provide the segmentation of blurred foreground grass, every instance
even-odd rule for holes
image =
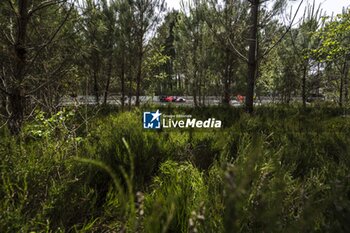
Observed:
[[[102,111],[85,126],[77,113],[67,109],[51,116],[38,112],[32,122],[28,123],[19,137],[10,136],[5,128],[0,129],[0,232],[203,232],[350,232],[350,118],[344,117],[344,110],[333,108],[309,108],[304,110],[294,107],[273,106],[258,108],[254,116],[249,116],[241,109],[216,107],[197,109],[166,107],[160,109],[163,114],[189,114],[200,119],[212,117],[223,121],[223,130],[172,130],[150,131],[142,129],[142,110],[136,109],[131,112]],[[150,105],[147,110],[154,109]]]

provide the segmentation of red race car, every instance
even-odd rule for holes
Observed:
[[[168,97],[164,98],[164,101],[167,102],[173,102],[174,101],[174,97],[172,96],[166,96]]]

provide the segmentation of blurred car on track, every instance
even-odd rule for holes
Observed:
[[[322,94],[310,94],[307,98],[307,100],[306,101],[310,103],[313,102],[323,101],[325,100],[325,96]]]
[[[164,102],[173,102],[174,101],[174,97],[172,96],[168,96],[164,98]]]
[[[174,96],[173,101],[174,102],[186,102],[186,99],[182,97],[178,97]]]
[[[166,100],[164,100],[168,97],[166,96],[159,96],[159,101],[162,102],[166,102]]]
[[[159,99],[160,102],[186,102],[186,99],[182,97],[174,96],[160,96]]]

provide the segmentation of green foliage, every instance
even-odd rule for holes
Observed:
[[[189,109],[183,108],[163,110],[172,113],[191,114],[198,118],[206,118],[211,114],[224,120],[224,128],[216,131],[194,130],[174,130],[150,131],[142,129],[141,110],[100,116],[90,122],[88,135],[79,135],[84,139],[76,145],[51,129],[62,125],[61,117],[71,114],[65,111],[49,117],[39,113],[33,122],[25,126],[26,132],[16,137],[10,136],[6,130],[0,130],[0,168],[0,229],[4,232],[101,232],[109,231],[138,232],[316,232],[349,232],[350,205],[349,193],[350,141],[348,137],[350,122],[348,118],[341,117],[342,109],[325,107],[319,109],[276,106],[258,108],[254,116],[249,116],[239,109],[215,108]],[[64,121],[66,125],[74,124],[75,119],[67,117]],[[41,136],[35,133],[39,128],[42,132]]]
[[[317,59],[323,62],[329,62],[336,61],[340,59],[348,59],[348,56],[350,49],[348,41],[350,26],[350,12],[344,12],[344,14],[337,15],[335,19],[327,22],[323,28],[314,35],[319,37],[322,42],[320,46],[312,51],[313,56]]]
[[[116,172],[120,174],[119,167],[123,167],[127,171],[131,170],[130,163],[130,158],[128,155],[128,151],[123,142],[124,139],[131,147],[132,158],[135,162],[135,175],[134,179],[137,189],[143,189],[146,184],[150,181],[161,161],[165,159],[163,150],[161,146],[161,140],[159,140],[159,135],[153,132],[145,132],[140,126],[141,118],[142,114],[138,111],[134,113],[127,112],[121,114],[117,117],[113,116],[106,117],[97,121],[97,127],[91,132],[84,145],[82,156],[98,159],[111,166]],[[95,182],[102,186],[109,182],[105,176],[93,175]],[[108,124],[104,124],[103,122],[109,122]]]
[[[159,175],[155,178],[152,186],[153,190],[146,198],[146,205],[145,232],[192,232],[191,228],[198,228],[200,223],[196,222],[198,225],[195,226],[195,218],[199,216],[195,213],[199,214],[206,198],[206,187],[202,175],[192,164],[188,163],[180,164],[173,161],[165,161],[160,168]]]
[[[0,227],[3,232],[26,232],[35,231],[42,232],[51,229],[58,231],[68,228],[75,224],[79,225],[79,221],[85,221],[84,218],[89,218],[93,211],[94,201],[95,197],[94,190],[89,189],[84,183],[82,175],[83,171],[73,163],[67,155],[67,149],[56,148],[56,141],[51,141],[41,140],[25,142],[20,138],[17,139],[6,136],[1,139],[0,154],[2,159],[1,164],[1,204],[0,202],[1,214]]]
[[[74,115],[73,111],[68,111],[64,110],[58,112],[48,118],[46,117],[44,112],[40,111],[36,112],[34,118],[35,124],[29,124],[24,130],[24,134],[34,138],[50,138],[59,137],[58,134],[63,135],[67,134],[69,133],[69,129],[67,128],[67,124],[69,120],[71,120]]]
[[[162,82],[167,78],[169,78],[165,72],[160,72],[160,67],[164,65],[169,61],[170,57],[166,55],[163,54],[164,48],[163,46],[159,48],[155,46],[154,46],[149,50],[144,63],[143,71],[145,75],[145,77],[144,84],[149,93],[149,95],[153,96],[155,94],[155,90],[157,86],[160,82]]]

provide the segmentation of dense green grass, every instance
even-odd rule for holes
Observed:
[[[0,165],[1,169],[0,184],[0,232],[197,232],[350,232],[350,156],[350,118],[342,116],[345,111],[335,108],[307,108],[275,106],[258,108],[253,116],[249,116],[241,109],[216,107],[197,109],[165,107],[160,109],[164,114],[185,113],[203,119],[214,117],[223,121],[224,128],[219,130],[174,130],[150,131],[142,129],[142,110],[135,109],[131,112],[125,112],[101,110],[98,116],[90,120],[88,125],[81,124],[81,116],[71,111],[63,111],[53,116],[38,113],[36,118],[25,126],[22,135],[12,138],[4,128],[0,130]]]

